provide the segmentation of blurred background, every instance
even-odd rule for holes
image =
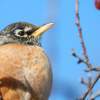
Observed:
[[[23,21],[32,23],[36,25],[41,25],[50,22],[54,22],[55,24],[54,28],[53,28],[44,34],[41,40],[43,48],[45,49],[45,51],[48,55],[52,65],[53,77],[53,82],[52,91],[49,100],[75,100],[75,98],[79,96],[84,92],[85,88],[81,83],[80,85],[80,79],[82,76],[86,76],[84,72],[83,71],[85,67],[85,65],[81,64],[82,65],[78,65],[76,59],[72,57],[71,53],[72,47],[76,50],[78,54],[82,55],[82,51],[79,38],[77,29],[75,23],[75,0],[0,0],[0,29],[2,29],[9,24],[15,22],[19,21]],[[87,46],[88,54],[93,65],[100,65],[100,54],[99,56],[100,48],[100,44],[99,46],[100,40],[100,11],[96,10],[95,6],[94,5],[94,0],[80,0],[80,11],[81,23],[83,30],[83,34],[86,45]],[[97,85],[96,89],[100,88],[100,84],[97,84]]]

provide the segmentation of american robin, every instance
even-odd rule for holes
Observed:
[[[40,44],[39,40],[43,32],[47,31],[47,30],[53,26],[53,23],[49,23],[41,26],[40,27],[33,25],[29,23],[23,22],[18,22],[10,25],[9,25],[0,32],[0,100],[48,100],[48,98],[50,94],[52,82],[52,74],[50,62],[47,55],[46,54]]]

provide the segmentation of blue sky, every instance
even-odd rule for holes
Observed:
[[[53,87],[51,95],[49,100],[74,100],[76,96],[78,96],[82,91],[83,87],[80,83],[80,78],[81,76],[85,76],[83,70],[85,67],[85,65],[77,65],[76,60],[71,55],[71,48],[75,48],[77,52],[81,55],[82,54],[81,49],[81,47],[78,35],[77,29],[75,25],[75,0],[0,0],[0,29],[4,28],[7,25],[11,23],[19,21],[23,21],[32,23],[36,25],[41,25],[48,22],[53,22],[55,23],[55,27],[44,34],[41,40],[43,47],[51,60],[53,72]],[[100,40],[100,15],[100,11],[96,10],[94,4],[94,0],[80,0],[80,11],[81,23],[83,30],[83,34],[86,44],[89,56],[92,63],[92,64],[96,65],[100,65],[100,60],[99,62],[100,57],[99,53],[100,49],[100,44],[99,46]]]

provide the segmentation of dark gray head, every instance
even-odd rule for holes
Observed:
[[[16,22],[18,23],[14,23],[7,26],[7,27],[2,30],[1,29],[0,36],[0,44],[14,43],[18,43],[32,45],[39,45],[40,47],[39,39],[40,35],[44,32],[48,30],[53,24],[54,23],[50,23],[39,27],[29,23],[25,22]]]

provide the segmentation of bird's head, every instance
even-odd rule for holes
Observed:
[[[32,45],[40,45],[39,40],[39,39],[42,34],[43,33],[49,29],[53,26],[53,23],[49,23],[41,26],[36,26],[32,24],[24,22],[16,22],[18,23],[14,23],[9,25],[5,28],[2,30],[1,29],[0,36],[0,44],[3,45],[1,44],[14,43],[18,43]]]

